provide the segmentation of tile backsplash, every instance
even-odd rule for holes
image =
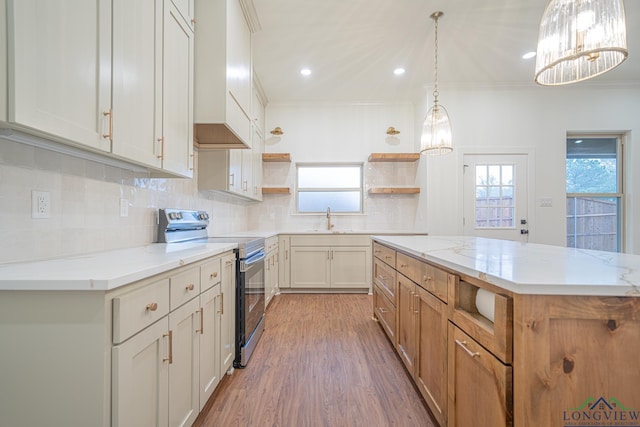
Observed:
[[[0,263],[24,261],[74,255],[100,251],[145,245],[156,241],[156,218],[158,209],[165,207],[205,210],[213,216],[209,234],[247,230],[249,221],[249,204],[221,193],[198,192],[196,179],[151,179],[147,174],[118,168],[18,143],[0,139],[0,222]],[[46,219],[31,219],[31,194],[33,190],[50,192],[52,214]],[[120,217],[120,200],[127,204],[128,216]]]

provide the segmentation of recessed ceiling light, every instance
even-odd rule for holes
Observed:
[[[394,69],[393,73],[396,75],[401,75],[405,73],[405,69],[403,68],[398,68]]]
[[[308,68],[304,68],[300,70],[300,72],[303,76],[307,76],[311,75],[312,71]]]
[[[528,59],[532,58],[536,56],[536,52],[535,51],[531,51],[522,55],[523,60],[524,59]]]

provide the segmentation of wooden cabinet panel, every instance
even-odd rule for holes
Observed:
[[[416,319],[416,299],[415,284],[401,274],[398,274],[398,300],[397,304],[398,316],[398,325],[397,332],[398,336],[397,347],[398,352],[408,371],[413,375],[415,371],[417,348]]]
[[[373,295],[374,315],[378,320],[382,326],[394,347],[397,346],[396,322],[397,312],[396,308],[386,296],[379,286],[374,285],[373,290]]]
[[[542,296],[515,295],[514,300],[514,405],[515,425],[524,427],[565,425],[569,419],[574,424],[586,425],[587,417],[604,416],[617,416],[618,425],[624,425],[623,418],[636,424],[640,402],[640,371],[638,367],[640,324],[640,297]],[[573,409],[582,407],[583,411]]]
[[[390,266],[395,269],[396,267],[396,251],[392,249],[380,244],[376,242],[373,242],[373,252],[375,257],[381,260]]]
[[[387,297],[395,305],[397,304],[396,300],[397,288],[396,272],[393,268],[376,258],[374,260],[374,268],[373,272],[374,278],[374,282]]]
[[[497,427],[513,425],[512,384],[512,367],[501,362],[469,336],[450,322],[449,326],[448,357],[448,426],[454,427],[459,426]]]
[[[431,411],[441,425],[446,425],[447,411],[447,344],[448,326],[447,305],[430,293],[416,286],[418,298],[417,304],[419,304],[417,324],[419,345],[415,376],[416,383]]]

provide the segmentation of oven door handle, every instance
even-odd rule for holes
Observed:
[[[247,265],[248,266],[263,260],[266,256],[266,253],[263,251],[261,251],[248,258],[245,261],[245,265]]]

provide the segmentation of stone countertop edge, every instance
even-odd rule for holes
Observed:
[[[238,248],[236,243],[186,243],[178,245],[156,243],[138,247],[30,262],[4,264],[0,264],[0,291],[107,291],[181,267]]]
[[[532,295],[554,295],[640,297],[640,256],[636,255],[577,249],[558,246],[465,236],[389,236],[373,235],[372,239],[406,253],[468,276],[477,278],[517,294]]]

